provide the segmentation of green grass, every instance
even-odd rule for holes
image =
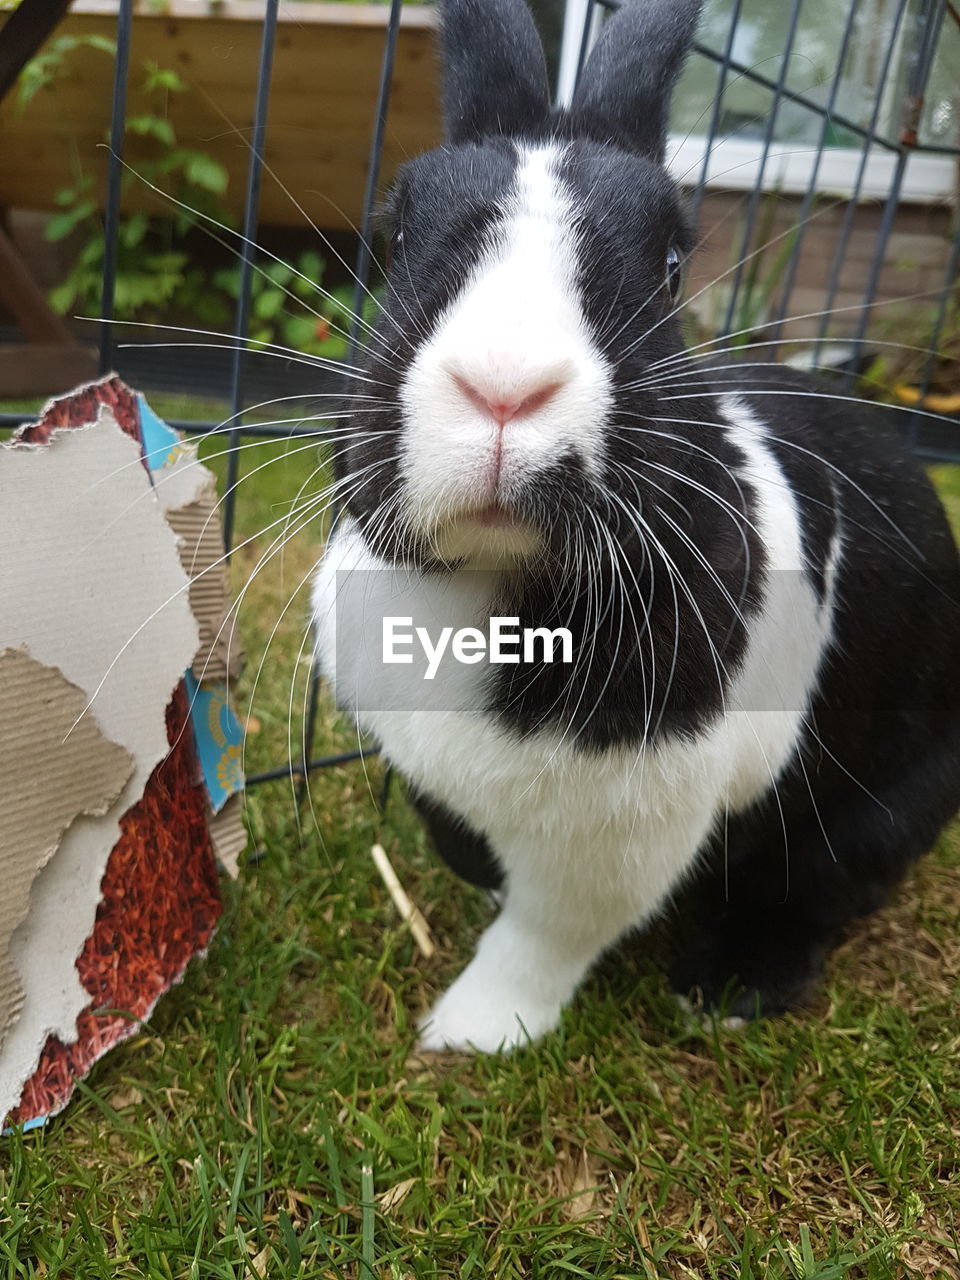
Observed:
[[[0,1152],[0,1278],[212,1278],[601,1277],[880,1278],[959,1276],[960,1156],[960,836],[955,830],[915,872],[888,909],[867,922],[831,962],[828,984],[810,1012],[733,1031],[692,1029],[643,955],[604,963],[589,980],[556,1035],[511,1057],[418,1059],[414,1051],[415,1020],[464,962],[492,908],[438,864],[397,789],[383,817],[373,803],[382,772],[375,761],[316,775],[299,823],[286,781],[251,791],[248,817],[262,860],[224,888],[225,912],[215,943],[137,1036],[98,1064],[67,1111],[41,1131],[9,1138]],[[239,615],[248,655],[239,704],[252,715],[248,766],[274,765],[286,758],[288,704],[302,701],[305,667],[296,661],[307,613],[303,592],[283,618],[253,690],[267,638],[284,603],[317,555],[320,529],[306,530],[254,580]],[[273,459],[241,488],[241,540],[286,513],[314,458],[273,444],[245,452],[244,469]],[[439,948],[429,964],[418,955],[368,857],[377,839],[387,848],[408,891],[426,915]],[[263,534],[240,548],[233,566],[239,587],[271,543]],[[350,734],[327,705],[321,714],[321,748],[350,745]],[[957,476],[940,476],[960,507]]]

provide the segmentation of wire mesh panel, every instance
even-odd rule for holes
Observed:
[[[882,365],[887,384],[909,385],[916,409],[901,416],[911,445],[927,456],[960,460],[960,427],[925,406],[941,375],[945,343],[960,345],[960,305],[956,284],[960,255],[956,194],[960,133],[960,20],[949,0],[791,0],[775,6],[761,0],[707,0],[699,41],[677,94],[669,165],[686,190],[702,239],[689,279],[691,338],[705,352],[781,358],[832,369],[851,387]],[[227,548],[234,546],[243,440],[318,434],[314,424],[276,426],[251,420],[248,384],[257,346],[249,341],[276,44],[280,0],[264,0],[256,83],[250,85],[247,173],[238,246],[239,276],[229,355],[229,414],[226,419],[177,423],[197,433],[224,432],[229,446],[223,509]],[[369,102],[369,144],[362,201],[353,246],[353,301],[345,364],[356,360],[374,272],[374,213],[384,174],[383,157],[404,3],[394,0],[384,6],[377,97]],[[117,353],[114,313],[134,3],[119,0],[106,197],[100,345],[101,369],[113,367]],[[568,102],[593,41],[618,0],[568,0],[559,62],[558,99]],[[362,750],[313,759],[318,681],[310,675],[300,758],[252,776],[251,784],[360,758]],[[336,366],[324,361],[313,368],[328,394],[337,389]],[[317,119],[317,146],[327,126]]]
[[[957,206],[960,109],[960,14],[943,0],[850,0],[838,5],[802,0],[766,7],[747,0],[707,0],[696,50],[677,92],[671,163],[674,174],[690,191],[690,209],[701,231],[689,285],[702,339],[717,338],[715,350],[744,350],[842,372],[848,389],[875,372],[888,384],[910,382],[911,398],[923,405],[937,380],[944,340],[958,324],[957,274],[960,246]],[[620,7],[621,0],[582,0],[568,6],[565,66],[581,68],[606,14]],[[932,411],[902,414],[905,434],[922,455],[955,459],[960,455],[960,431]],[[574,87],[571,77],[560,95],[568,100]]]

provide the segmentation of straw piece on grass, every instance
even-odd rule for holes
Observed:
[[[425,920],[421,912],[410,900],[400,883],[385,851],[380,844],[374,844],[371,848],[371,856],[400,915],[407,924],[418,947],[425,958],[430,959],[434,953],[435,947]]]

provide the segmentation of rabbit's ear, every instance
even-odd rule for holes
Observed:
[[[480,140],[485,134],[510,135],[541,131],[550,116],[550,98],[543,48],[530,12],[522,0],[442,0],[440,9],[444,131],[447,141],[458,143]]]
[[[583,71],[570,110],[577,129],[598,141],[611,141],[663,163],[665,154],[668,117],[672,92],[694,37],[703,0],[626,0],[620,9],[607,21]]]

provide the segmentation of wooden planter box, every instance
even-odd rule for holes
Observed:
[[[350,228],[360,219],[388,11],[387,6],[328,3],[285,3],[280,10],[267,129],[264,170],[260,209],[262,223],[304,227],[307,218],[326,229]],[[239,215],[244,199],[264,6],[257,0],[227,0],[213,5],[200,0],[172,0],[160,10],[143,7],[134,17],[127,116],[156,110],[156,99],[143,93],[144,65],[148,60],[177,71],[190,89],[170,96],[168,113],[180,144],[208,152],[226,167],[231,177],[225,204]],[[0,108],[0,206],[51,209],[56,192],[80,171],[95,174],[98,197],[104,198],[107,157],[105,146],[111,111],[113,61],[97,49],[79,48],[69,53],[54,86],[37,94],[21,114],[12,92]],[[399,35],[381,177],[387,181],[401,161],[438,141],[439,117],[433,39],[434,11],[406,7]],[[116,5],[106,0],[77,0],[56,34],[115,36]],[[123,206],[158,211],[164,203],[143,184],[131,183]],[[135,168],[143,155],[156,155],[155,147],[128,133],[124,159]]]

